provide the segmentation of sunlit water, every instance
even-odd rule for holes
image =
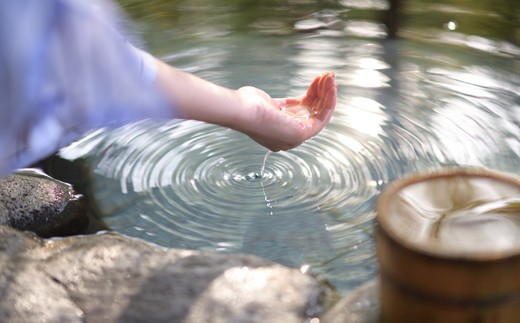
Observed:
[[[289,5],[241,5],[237,2],[186,1],[181,3],[131,7],[153,52],[171,64],[222,85],[235,88],[245,85],[259,86],[275,97],[302,95],[314,76],[328,70],[336,72],[339,92],[337,109],[328,127],[316,137],[294,150],[266,155],[267,151],[242,134],[216,126],[190,121],[144,121],[110,131],[96,131],[82,141],[62,150],[60,156],[66,160],[83,160],[89,176],[85,185],[93,209],[112,230],[171,247],[228,252],[252,253],[291,266],[305,268],[329,280],[344,294],[377,274],[372,235],[375,199],[385,185],[402,174],[445,165],[473,165],[520,173],[520,106],[519,48],[492,34],[476,35],[465,29],[464,19],[503,21],[482,9],[426,5],[410,8],[408,14],[419,26],[403,26],[401,40],[385,40],[385,27],[373,18],[389,6],[384,1],[341,1],[318,5],[302,0],[291,9]],[[421,17],[430,14],[432,19],[424,23]]]

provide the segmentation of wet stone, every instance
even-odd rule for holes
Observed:
[[[30,234],[0,226],[0,284],[0,317],[13,322],[177,322],[190,323],[213,322],[241,322],[245,323],[268,322],[298,323],[308,321],[320,315],[330,292],[326,286],[311,276],[255,256],[232,254],[218,254],[176,249],[168,249],[113,233],[108,233],[49,239],[40,239]]]
[[[353,323],[376,323],[380,322],[380,314],[381,310],[379,290],[379,279],[377,278],[365,283],[340,300],[322,316],[320,322],[323,323],[342,323],[346,322]]]
[[[82,233],[87,227],[89,222],[86,212],[83,197],[75,193],[71,185],[61,182],[35,170],[22,170],[0,178],[0,224],[24,231],[31,231],[42,237],[64,236]]]

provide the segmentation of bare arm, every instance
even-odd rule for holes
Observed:
[[[273,99],[265,92],[253,87],[245,87],[235,90],[222,87],[191,74],[180,71],[157,59],[157,84],[166,94],[169,101],[182,118],[202,121],[227,127],[241,132],[247,135],[257,142],[273,151],[286,150],[296,147],[322,130],[330,120],[336,103],[336,86],[334,73],[328,72],[315,78],[304,97],[294,98]],[[306,114],[301,112],[306,110],[310,111]]]
[[[197,120],[228,127],[237,130],[237,125],[251,122],[250,112],[243,104],[237,91],[225,88],[191,74],[182,71],[172,67],[164,62],[157,60],[158,69],[157,70],[156,82],[166,95],[168,100],[181,118],[186,119]]]

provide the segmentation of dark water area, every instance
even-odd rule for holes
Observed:
[[[121,0],[121,4],[136,23],[136,30],[145,41],[150,51],[172,65],[227,87],[256,86],[277,97],[301,95],[315,75],[329,70],[336,72],[338,85],[338,105],[329,126],[317,136],[294,150],[266,155],[267,151],[242,134],[223,128],[198,122],[146,120],[116,129],[95,131],[80,141],[60,151],[59,157],[72,165],[67,172],[63,167],[52,175],[67,178],[80,171],[85,175],[81,185],[90,200],[92,211],[109,229],[170,247],[227,252],[252,253],[291,266],[309,270],[331,281],[343,295],[375,276],[378,270],[374,252],[373,232],[374,204],[384,186],[404,174],[451,165],[472,165],[520,174],[520,16],[517,1],[404,1],[400,3],[374,0],[314,1],[298,0],[272,1],[143,1]]]

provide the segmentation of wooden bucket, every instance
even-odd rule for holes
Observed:
[[[384,323],[463,322],[495,323],[520,322],[520,180],[511,175],[480,169],[448,169],[413,175],[397,181],[384,190],[377,202],[376,248],[381,274],[381,318]]]

